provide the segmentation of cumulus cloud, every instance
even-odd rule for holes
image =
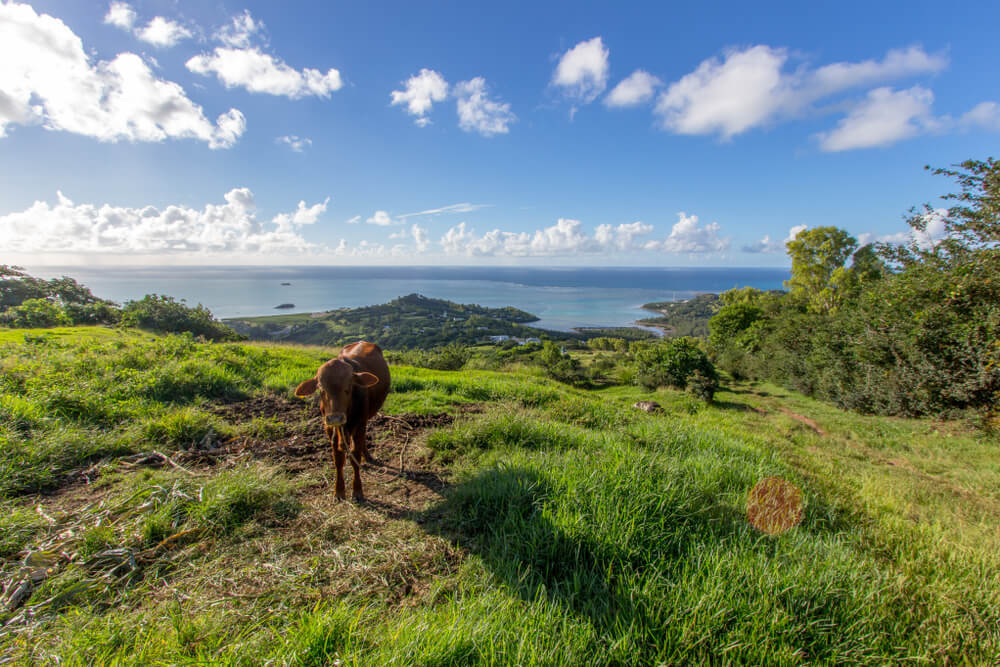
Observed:
[[[381,226],[389,226],[395,224],[395,222],[387,212],[383,210],[377,210],[372,216],[366,219],[366,223]]]
[[[29,209],[0,217],[0,245],[12,252],[90,254],[94,253],[185,254],[248,254],[299,253],[316,249],[316,245],[305,240],[299,232],[303,225],[313,224],[326,209],[328,200],[309,207],[301,201],[294,212],[278,214],[269,223],[257,220],[254,194],[247,188],[236,188],[224,194],[224,204],[207,204],[203,209],[172,205],[160,210],[151,206],[136,208],[109,205],[76,204],[59,191],[55,205],[37,200]]]
[[[487,96],[486,83],[484,77],[478,77],[455,84],[454,93],[457,100],[457,110],[459,118],[459,127],[466,132],[478,132],[481,136],[489,137],[499,134],[505,134],[509,132],[508,125],[516,120],[516,116],[511,112],[509,104],[490,100]]]
[[[856,63],[842,62],[815,68],[804,66],[788,71],[789,52],[785,49],[757,45],[741,50],[729,50],[722,59],[715,57],[703,61],[695,70],[670,85],[658,98],[655,111],[664,129],[682,134],[717,134],[724,140],[782,117],[796,114],[825,97],[857,87],[899,78],[939,72],[947,66],[947,58],[939,54],[928,54],[918,47],[889,51],[882,60],[868,60]]]
[[[312,145],[311,139],[304,137],[300,137],[296,135],[287,135],[276,138],[277,143],[287,145],[292,151],[301,153],[308,147]]]
[[[225,45],[234,48],[242,49],[250,46],[251,37],[263,29],[263,24],[253,18],[249,10],[245,10],[242,14],[232,17],[230,23],[219,29],[213,36]]]
[[[681,218],[667,239],[644,241],[643,238],[653,232],[653,226],[639,221],[616,225],[605,224],[597,227],[592,235],[585,232],[579,220],[560,218],[555,225],[532,232],[508,232],[497,229],[478,235],[463,222],[449,229],[440,239],[442,250],[448,255],[534,257],[585,255],[648,251],[675,253],[701,253],[722,251],[727,248],[729,241],[718,237],[720,226],[716,223],[702,227],[697,227],[697,217],[680,214]]]
[[[980,103],[971,110],[962,115],[959,120],[959,125],[964,128],[970,128],[979,127],[990,130],[1000,131],[1000,105],[992,101]]]
[[[931,250],[947,236],[945,222],[949,211],[943,207],[925,212],[922,216],[926,225],[923,230],[912,229],[905,231],[887,235],[877,235],[869,232],[861,233],[857,237],[860,247],[874,242],[890,244],[903,244],[907,245],[914,244],[920,249],[926,251]]]
[[[552,78],[551,84],[560,90],[569,98],[585,104],[593,101],[606,89],[609,67],[609,50],[603,45],[602,38],[598,36],[589,40],[580,42],[563,54],[560,58]]]
[[[652,99],[656,89],[662,85],[662,80],[643,70],[639,69],[620,82],[604,99],[604,104],[610,108],[617,108],[634,107],[646,103]]]
[[[308,67],[300,71],[289,66],[281,60],[254,47],[242,49],[227,47],[216,47],[212,54],[201,54],[188,59],[186,66],[190,71],[206,76],[214,73],[226,88],[241,87],[253,93],[261,93],[298,99],[307,96],[329,97],[331,92],[339,90],[342,86],[340,71],[331,67],[326,73]]]
[[[682,134],[718,134],[727,139],[767,120],[782,106],[787,95],[780,71],[787,57],[785,49],[773,49],[767,46],[755,46],[743,51],[734,51],[727,54],[724,60],[712,58],[702,62],[696,70],[672,84],[658,99],[655,111],[664,128]]]
[[[182,40],[192,37],[193,33],[179,23],[157,15],[144,27],[136,31],[137,38],[158,47],[168,48],[173,46]]]
[[[391,91],[391,106],[405,105],[409,115],[416,116],[415,123],[422,128],[431,122],[426,116],[432,108],[434,103],[444,101],[448,95],[449,85],[442,75],[436,71],[423,67],[418,74],[411,77],[406,81],[404,91]]]
[[[639,221],[631,223],[622,223],[616,226],[605,224],[600,225],[596,228],[594,237],[596,242],[600,247],[624,251],[629,251],[641,248],[640,237],[645,236],[653,231],[653,226]]]
[[[190,100],[178,84],[157,78],[144,60],[133,53],[120,53],[112,60],[92,64],[79,37],[59,19],[43,14],[24,4],[0,3],[0,73],[0,137],[5,136],[9,124],[42,124],[46,129],[66,131],[96,138],[102,141],[161,141],[168,138],[193,138],[206,142],[210,148],[228,148],[241,136],[245,128],[245,117],[234,108],[219,116],[215,126],[206,118],[201,107]]]
[[[720,226],[716,221],[703,226],[698,225],[698,216],[694,215],[689,216],[681,211],[678,215],[679,221],[673,225],[670,235],[666,239],[649,241],[644,245],[644,249],[672,253],[681,253],[696,254],[716,252],[721,252],[727,249],[729,245],[729,238],[719,238]]]
[[[127,31],[131,30],[136,19],[136,13],[127,2],[114,1],[110,3],[109,9],[104,18],[104,23],[108,24]]]
[[[748,245],[742,247],[743,252],[752,253],[782,253],[786,252],[786,244],[790,241],[795,239],[799,233],[807,229],[807,225],[797,225],[789,229],[788,236],[782,240],[772,240],[769,235],[765,235],[762,239],[752,244]]]
[[[906,90],[894,91],[889,88],[880,88],[870,91],[864,101],[859,104],[829,132],[819,135],[821,148],[825,151],[837,151],[884,146],[918,134],[933,123],[931,108],[934,97],[930,90],[917,86]]]

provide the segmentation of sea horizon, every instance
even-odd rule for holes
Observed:
[[[718,293],[736,287],[752,286],[761,289],[780,289],[789,275],[788,269],[769,267],[623,267],[403,266],[202,266],[122,267],[34,266],[28,271],[47,278],[66,275],[89,287],[96,296],[120,303],[155,293],[206,306],[220,319],[323,311],[380,304],[411,293],[462,303],[493,307],[514,306],[537,316],[533,327],[566,331],[582,327],[634,326],[636,320],[654,315],[640,306],[659,301],[681,301],[702,293]],[[276,309],[281,304],[294,304],[292,308]]]

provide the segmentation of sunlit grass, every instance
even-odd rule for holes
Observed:
[[[257,344],[200,344],[190,340],[80,327],[24,343],[23,331],[0,333],[0,576],[12,582],[26,553],[56,546],[97,567],[59,566],[25,604],[39,610],[29,632],[0,631],[0,657],[25,662],[95,663],[454,664],[917,663],[988,663],[1000,654],[1000,446],[960,423],[857,416],[770,385],[731,385],[709,405],[683,392],[623,386],[585,392],[532,374],[395,368],[385,413],[458,414],[451,427],[431,431],[418,442],[449,470],[451,485],[441,500],[418,514],[389,517],[376,505],[335,504],[319,470],[293,479],[277,468],[243,462],[202,470],[133,471],[115,467],[65,498],[27,495],[62,488],[69,473],[124,453],[187,448],[207,435],[272,437],[282,426],[264,417],[232,425],[211,410],[218,403],[264,394],[288,397],[334,350]],[[780,475],[803,488],[806,505],[802,524],[778,538],[761,535],[745,519],[746,496],[757,480]],[[146,555],[127,582],[102,579],[122,549]],[[401,597],[402,582],[426,575],[421,591]],[[651,415],[631,407],[637,400],[655,400],[663,409]]]

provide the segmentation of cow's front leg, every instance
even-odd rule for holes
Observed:
[[[346,491],[343,470],[345,462],[345,453],[346,447],[343,441],[344,436],[340,430],[327,427],[332,450],[336,471],[335,493],[338,500],[346,500]]]
[[[363,426],[354,430],[352,437],[354,445],[351,455],[351,463],[354,472],[352,496],[355,501],[364,501],[364,495],[360,473],[360,463],[364,448],[363,444],[358,444],[364,442],[363,438],[365,437],[364,427]]]

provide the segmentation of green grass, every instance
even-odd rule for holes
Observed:
[[[331,350],[263,345],[202,345],[181,337],[153,337],[81,329],[38,344],[7,336],[0,366],[0,574],[6,583],[21,570],[15,559],[54,543],[80,556],[46,580],[27,605],[46,603],[27,633],[0,629],[0,659],[71,664],[421,664],[961,663],[988,664],[1000,657],[1000,448],[997,441],[958,423],[857,416],[769,385],[732,385],[710,406],[685,393],[623,386],[583,392],[531,374],[395,368],[385,413],[462,414],[450,427],[430,431],[413,444],[448,469],[450,487],[423,512],[396,515],[374,505],[334,504],[319,469],[297,478],[257,462],[201,470],[109,471],[90,488],[50,499],[25,494],[58,488],[68,472],[125,452],[178,449],[208,432],[272,437],[281,427],[265,418],[229,425],[209,410],[215,402],[271,392],[286,396]],[[784,477],[803,489],[806,505],[802,524],[782,536],[765,536],[747,523],[744,506],[751,486],[768,475]],[[109,580],[109,549],[155,550],[126,581]],[[660,402],[664,411],[649,415],[630,407],[636,400]],[[813,420],[823,436],[798,416]]]

